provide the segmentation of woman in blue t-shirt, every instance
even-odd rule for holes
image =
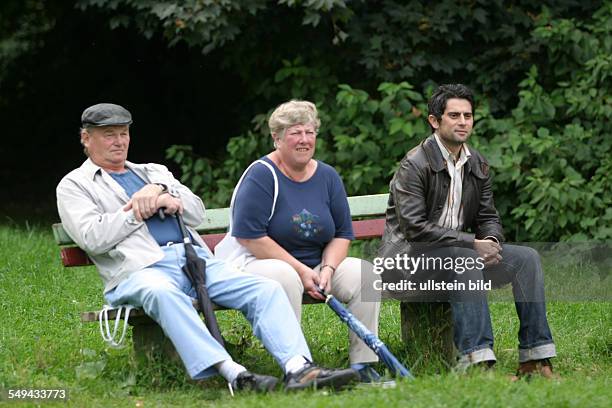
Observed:
[[[376,278],[369,262],[347,256],[350,241],[354,238],[346,193],[341,179],[333,167],[313,159],[317,134],[320,124],[315,104],[305,101],[291,101],[278,106],[269,119],[269,126],[274,143],[275,150],[251,165],[237,185],[233,202],[231,234],[243,248],[240,265],[245,271],[270,278],[279,282],[283,287],[299,320],[301,316],[302,296],[304,292],[316,299],[324,299],[316,290],[317,286],[346,303],[353,314],[372,332],[377,333],[380,298],[362,301],[361,290],[369,287],[368,296],[374,296],[373,282]],[[378,361],[377,356],[356,336],[350,332],[350,365],[359,371],[363,381],[379,380],[379,376],[369,364]],[[218,251],[230,261],[238,263],[234,255]]]

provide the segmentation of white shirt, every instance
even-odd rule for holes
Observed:
[[[447,164],[447,168],[451,181],[448,195],[442,211],[441,217],[438,221],[438,225],[447,228],[461,230],[463,226],[463,218],[462,191],[463,168],[471,154],[464,143],[462,147],[458,161],[455,156],[447,150],[440,140],[438,135],[434,133],[435,139]]]

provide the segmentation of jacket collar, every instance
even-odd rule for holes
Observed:
[[[97,174],[103,170],[101,167],[96,164],[88,157],[87,160],[81,165],[81,169],[84,171],[88,178],[93,180],[96,174]],[[126,160],[125,166],[129,169],[136,169],[140,170],[143,165],[136,164]]]
[[[432,134],[421,144],[425,152],[428,161],[431,168],[434,172],[439,172],[447,168],[442,154],[442,153],[438,147],[433,134]]]
[[[446,163],[442,153],[439,147],[435,138],[434,134],[431,134],[426,140],[422,142],[422,146],[425,152],[428,161],[431,168],[434,172],[439,172],[447,169]],[[467,148],[470,154],[467,161],[464,166],[467,172],[471,172],[471,164],[474,159],[473,151],[470,147],[464,144],[464,148]]]

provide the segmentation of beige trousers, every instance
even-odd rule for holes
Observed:
[[[331,292],[337,299],[346,304],[353,315],[359,320],[371,331],[377,335],[378,331],[378,322],[380,306],[380,300],[364,302],[361,299],[362,288],[369,288],[372,293],[373,282],[379,277],[373,272],[373,267],[371,263],[357,258],[347,257],[337,268],[332,277]],[[246,273],[251,273],[272,279],[280,283],[285,291],[292,306],[298,321],[301,321],[302,297],[305,290],[297,272],[286,262],[274,259],[252,260],[244,269]],[[378,356],[349,329],[349,339],[350,343],[349,358],[351,364],[374,362],[378,361]],[[320,264],[312,270],[319,273]]]

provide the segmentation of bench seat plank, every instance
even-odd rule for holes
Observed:
[[[93,265],[92,261],[82,249],[78,247],[73,246],[71,247],[63,247],[60,249],[60,253],[63,266],[67,267],[78,266],[86,266]]]

